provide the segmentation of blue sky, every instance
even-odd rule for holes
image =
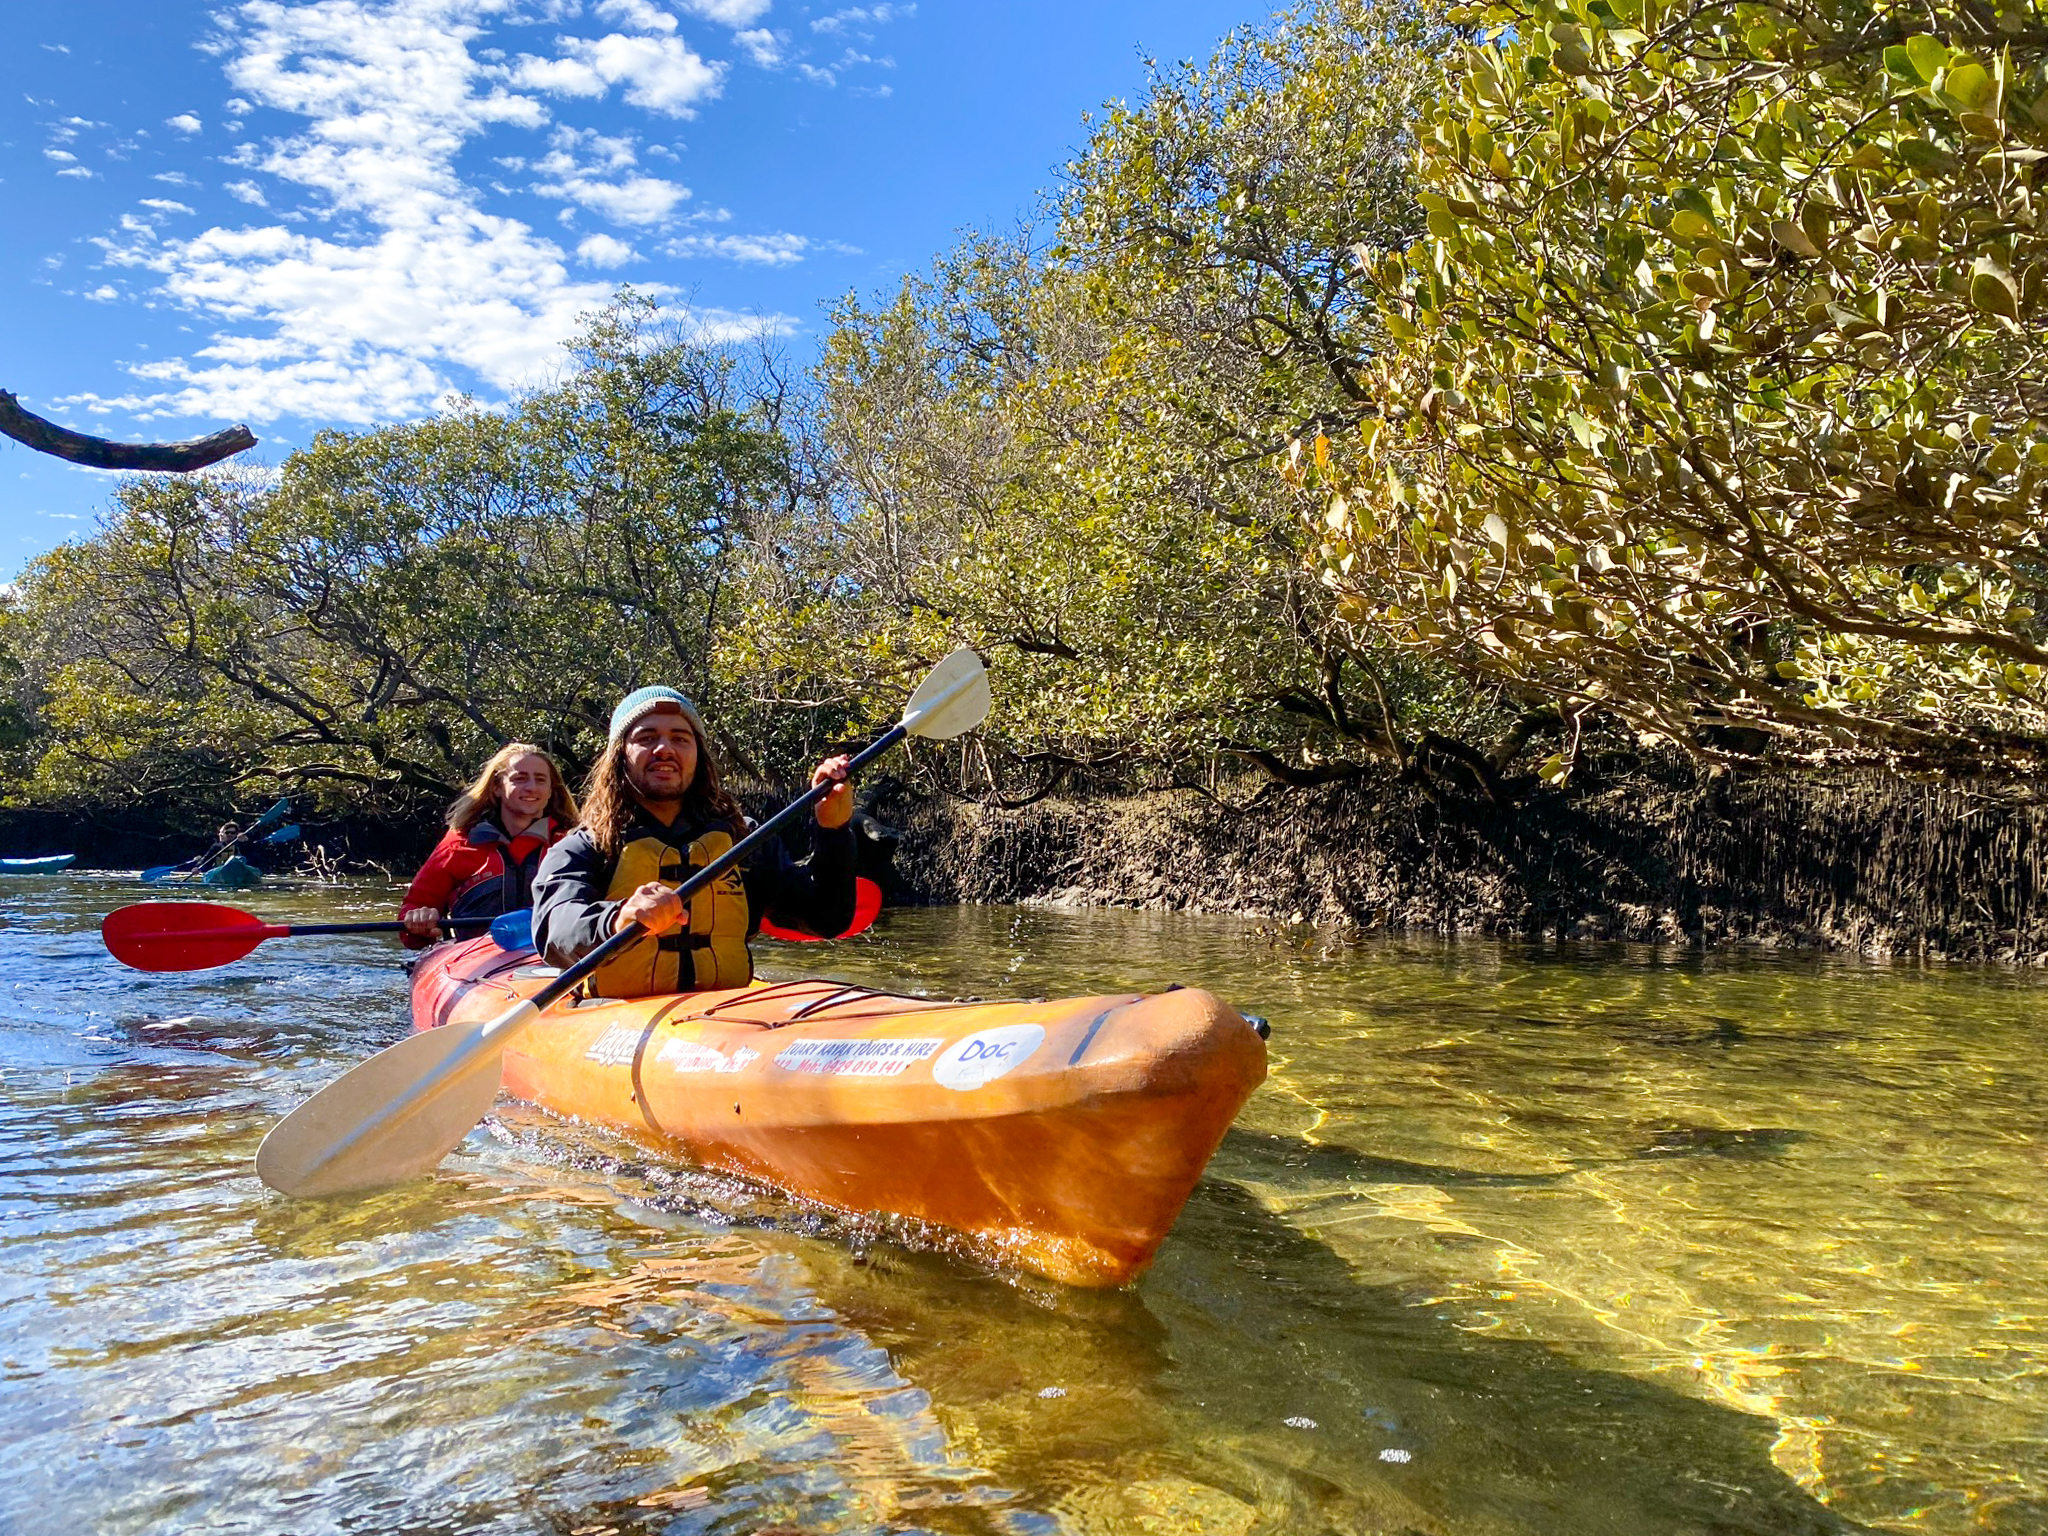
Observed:
[[[621,281],[659,290],[712,335],[768,328],[807,361],[832,297],[889,286],[968,228],[1012,226],[1081,141],[1084,112],[1143,90],[1141,55],[1205,58],[1224,31],[1265,11],[1255,0],[1046,0],[1016,6],[941,0],[849,6],[774,0],[73,0],[8,6],[9,47],[0,53],[0,248],[6,286],[0,381],[31,410],[104,437],[169,440],[248,420],[272,463],[323,427],[356,429],[427,413],[452,389],[499,401],[559,370],[559,341]],[[92,528],[111,480],[0,441],[0,579],[38,553]]]

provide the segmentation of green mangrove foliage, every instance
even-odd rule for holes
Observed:
[[[217,800],[228,786],[316,785],[348,803],[446,794],[498,740],[525,735],[582,757],[617,692],[657,676],[697,693],[740,772],[777,771],[884,719],[922,667],[962,640],[989,655],[1002,706],[990,730],[937,765],[957,786],[1016,800],[1076,779],[1219,789],[1226,769],[1299,785],[1396,768],[1428,785],[1500,796],[1523,753],[1565,778],[1587,727],[1607,722],[1714,762],[1777,770],[1847,763],[2015,780],[2048,766],[2048,616],[2042,616],[2043,356],[2048,19],[2013,0],[1808,0],[1675,8],[1650,0],[1516,0],[1450,13],[1431,0],[1310,0],[1107,110],[1034,227],[966,240],[891,293],[841,301],[808,380],[676,337],[633,295],[591,321],[558,388],[357,436],[326,434],[267,479],[245,472],[124,485],[102,530],[34,565],[0,609],[0,667],[26,713],[0,719],[0,750],[34,799]]]
[[[1871,763],[1917,772],[2034,776],[2048,760],[2042,554],[2044,286],[2048,281],[2048,26],[2036,4],[1803,0],[1696,7],[1645,0],[1519,0],[1469,11],[1476,34],[1419,129],[1424,235],[1404,251],[1358,250],[1387,307],[1388,343],[1365,372],[1379,411],[1350,433],[1304,434],[1289,456],[1289,478],[1326,491],[1320,558],[1347,624],[1560,706],[1575,720],[1608,717],[1707,759],[1792,765]]]
[[[1411,185],[1412,123],[1452,36],[1425,7],[1325,2],[1228,37],[1206,67],[1157,71],[1144,101],[1107,111],[1040,229],[968,240],[888,297],[840,304],[822,362],[820,436],[835,480],[830,531],[860,594],[849,613],[862,631],[915,650],[943,631],[982,643],[995,659],[1007,738],[1025,760],[1000,783],[1040,791],[1074,765],[1158,765],[1199,781],[1221,757],[1299,784],[1348,775],[1385,760],[1492,784],[1493,763],[1465,740],[1492,744],[1509,725],[1500,702],[1337,622],[1304,533],[1310,500],[1272,474],[1272,455],[1304,431],[1352,428],[1373,409],[1365,368],[1379,341],[1377,306],[1353,249],[1405,246],[1422,227]]]
[[[752,705],[778,693],[778,679],[735,667],[725,637],[766,599],[754,580],[789,506],[790,454],[768,392],[749,389],[736,358],[662,332],[648,303],[629,300],[596,317],[575,347],[577,366],[564,383],[500,412],[464,405],[419,423],[357,435],[324,434],[268,480],[241,473],[125,482],[97,535],[53,552],[28,570],[12,602],[8,628],[46,729],[23,798],[204,804],[231,785],[330,787],[333,804],[447,794],[501,741],[532,738],[579,758],[600,735],[617,694],[657,675],[699,695],[740,765],[834,723],[819,712],[770,714]]]

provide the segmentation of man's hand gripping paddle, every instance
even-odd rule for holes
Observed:
[[[303,1103],[268,1133],[258,1151],[255,1166],[264,1183],[290,1196],[309,1197],[375,1188],[428,1172],[467,1135],[492,1105],[502,1083],[502,1053],[513,1038],[599,967],[647,933],[636,923],[606,940],[529,998],[486,1022],[443,1026],[412,1035],[357,1066]],[[853,758],[848,769],[855,772],[910,736],[949,740],[984,721],[991,703],[986,671],[977,655],[962,648],[942,660],[914,691],[898,724]],[[680,885],[677,895],[686,900],[835,786],[828,780],[813,787]]]

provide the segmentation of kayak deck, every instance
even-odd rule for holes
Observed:
[[[1119,1285],[1149,1264],[1239,1107],[1265,1075],[1265,1044],[1244,1017],[1201,990],[990,1004],[903,997],[825,981],[802,980],[737,990],[561,1005],[512,1042],[505,1054],[505,1088],[513,1097],[611,1128],[695,1165],[761,1180],[840,1211],[889,1213],[964,1233],[988,1254],[1073,1284]],[[414,972],[415,1028],[484,1021],[539,989],[555,972],[483,939],[431,950]]]

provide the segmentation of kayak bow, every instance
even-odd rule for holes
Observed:
[[[565,1116],[608,1126],[680,1162],[755,1179],[844,1212],[883,1212],[960,1232],[991,1256],[1079,1286],[1123,1285],[1149,1264],[1239,1108],[1265,1075],[1265,1045],[1254,1025],[1209,994],[1195,989],[1032,1002],[958,1003],[893,995],[827,981],[802,980],[728,991],[576,1003],[546,1016],[504,1048],[504,1088],[512,1096]],[[558,972],[484,941],[431,950],[413,973],[415,1029],[468,1029],[537,991]]]

